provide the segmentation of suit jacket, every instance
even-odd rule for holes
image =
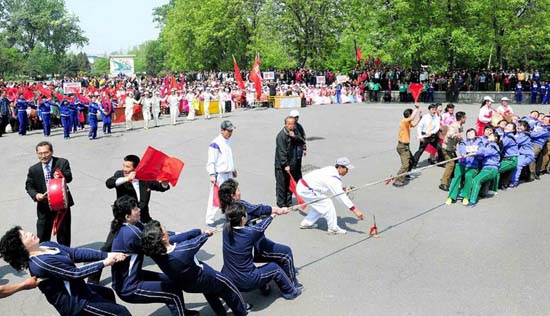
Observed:
[[[151,190],[162,192],[169,190],[170,186],[163,187],[161,183],[156,181],[141,181],[140,179],[139,183],[140,195],[140,199],[138,202],[138,206],[141,210],[146,212],[149,210],[148,207],[149,199],[150,201]],[[131,182],[126,182],[119,186],[116,186],[116,180],[121,177],[125,177],[122,170],[119,170],[114,173],[114,175],[106,180],[106,184],[107,188],[111,189],[116,188],[117,199],[125,195],[131,196],[137,199],[137,195],[133,186]]]
[[[294,138],[290,137],[288,131],[284,127],[278,134],[276,138],[275,161],[275,169],[283,169],[287,166],[296,167],[298,164],[298,147],[304,146],[305,142],[303,135],[299,132],[295,131],[296,137]]]
[[[47,200],[37,201],[35,197],[37,193],[45,193],[47,190],[42,163],[39,162],[29,168],[26,183],[26,191],[35,202],[37,202],[37,209],[40,211],[50,211],[49,205]],[[69,162],[65,158],[52,157],[52,164],[50,178],[53,179],[53,175],[56,169],[59,169],[65,178],[66,183],[70,183],[72,180],[72,175]],[[70,191],[68,191],[69,206],[73,206],[74,202]]]

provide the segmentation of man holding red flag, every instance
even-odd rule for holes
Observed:
[[[217,196],[219,187],[223,182],[231,178],[237,177],[237,172],[235,166],[231,145],[231,137],[235,128],[236,128],[230,121],[226,120],[221,123],[220,130],[220,134],[210,143],[208,151],[208,159],[206,168],[209,175],[211,184],[206,214],[206,224],[210,226],[215,226],[215,217],[220,207],[219,203],[219,199],[214,200],[214,196]]]
[[[137,179],[135,170],[140,162],[140,158],[135,155],[127,155],[123,160],[122,170],[117,170],[112,177],[108,178],[105,183],[108,189],[115,189],[117,199],[123,196],[131,196],[137,200],[141,215],[141,222],[145,224],[152,220],[150,215],[148,206],[151,195],[151,191],[156,191],[163,192],[170,189],[170,185],[166,182],[150,181],[141,181]],[[115,234],[110,230],[106,240],[101,250],[106,252],[110,252]],[[100,280],[101,270],[88,278],[88,283],[98,284]]]

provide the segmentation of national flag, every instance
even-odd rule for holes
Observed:
[[[135,171],[136,173],[136,179],[144,181],[153,181],[170,182],[171,186],[176,186],[177,183],[182,170],[184,166],[184,162],[178,158],[170,157],[164,153],[150,146],[148,146],[138,166]]]
[[[412,95],[415,102],[416,103],[423,88],[423,84],[417,83],[412,83],[411,85],[410,83],[409,89]]]
[[[261,80],[262,80],[261,76],[260,65],[260,60],[259,55],[256,55],[255,61],[252,69],[250,73],[250,80],[254,82],[254,87],[256,92],[256,96],[257,100],[259,100],[261,96],[262,92],[262,84]]]
[[[240,69],[238,65],[234,56],[233,55],[234,70],[235,74],[235,78],[239,87],[241,90],[245,90],[245,86],[242,78]]]

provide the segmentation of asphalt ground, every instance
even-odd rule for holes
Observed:
[[[424,171],[408,185],[402,188],[381,184],[355,192],[354,200],[360,210],[366,213],[366,221],[359,222],[341,203],[336,202],[339,225],[350,232],[345,236],[326,235],[326,222],[322,219],[318,230],[299,230],[299,224],[304,215],[297,212],[276,218],[265,234],[273,240],[291,246],[301,281],[305,287],[303,294],[293,301],[285,301],[275,289],[267,298],[256,292],[244,293],[245,299],[253,305],[252,315],[550,315],[549,293],[550,239],[548,201],[550,176],[543,176],[541,180],[521,185],[517,189],[498,192],[494,197],[481,200],[475,208],[464,207],[460,203],[445,206],[446,193],[437,188],[444,169],[436,167]],[[150,205],[151,215],[172,230],[179,231],[203,227],[209,187],[205,166],[209,142],[219,133],[220,118],[188,122],[183,120],[176,126],[168,126],[169,118],[164,116],[161,127],[143,130],[139,121],[136,130],[128,132],[119,124],[112,135],[89,141],[86,130],[64,141],[59,128],[48,139],[54,146],[54,155],[70,160],[74,180],[69,186],[76,202],[72,212],[73,245],[99,249],[107,235],[115,192],[105,187],[105,180],[121,167],[123,157],[129,153],[141,155],[149,145],[184,160],[185,166],[178,184],[165,193],[153,192]],[[339,156],[348,156],[356,167],[344,179],[345,184],[357,186],[394,175],[400,167],[396,149],[398,124],[404,109],[413,105],[378,103],[374,104],[328,105],[302,108],[300,120],[307,132],[308,152],[303,162],[305,170],[332,165]],[[256,203],[275,204],[274,154],[275,138],[289,110],[241,110],[226,115],[238,127],[233,134],[233,147],[243,199]],[[2,174],[0,184],[0,233],[15,225],[35,231],[36,207],[24,190],[27,168],[38,161],[33,147],[44,138],[40,131],[34,131],[23,137],[10,133],[0,139]],[[58,315],[36,288],[0,300],[0,315]],[[198,256],[218,271],[223,265],[220,234],[215,234],[202,248]],[[169,310],[162,304],[123,304],[135,315],[170,315]],[[19,273],[0,260],[0,285],[22,281],[29,274]],[[202,315],[213,315],[203,296],[198,294],[184,294],[187,307],[200,310]],[[480,105],[459,104],[455,109],[467,112],[467,127],[473,126]],[[533,108],[548,112],[548,106],[514,105],[516,113],[526,114]],[[371,238],[368,234],[375,213],[380,233],[380,238]],[[105,269],[102,276],[102,284],[110,286],[110,270]],[[159,271],[151,260],[146,260],[144,268]],[[411,150],[416,151],[417,141],[412,139]]]

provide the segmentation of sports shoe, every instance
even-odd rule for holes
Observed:
[[[303,290],[304,286],[300,282],[296,280],[294,284],[295,288],[301,290]]]
[[[300,289],[296,289],[292,294],[282,294],[283,297],[288,300],[292,300],[296,298],[302,294],[302,291]]]
[[[318,228],[318,224],[306,225],[301,224],[300,227],[300,229],[314,229]]]
[[[248,312],[252,310],[253,306],[252,304],[246,303],[246,311],[248,311]]]
[[[469,199],[467,198],[463,198],[462,204],[466,206],[469,205]]]
[[[263,296],[269,296],[271,292],[271,286],[268,284],[264,285],[264,286],[260,288],[260,291]]]
[[[338,227],[339,228],[334,229],[330,229],[326,232],[329,234],[334,235],[338,235],[347,234],[347,231]]]
[[[449,205],[456,202],[456,201],[450,198],[447,198],[446,202],[444,203],[447,205]]]

